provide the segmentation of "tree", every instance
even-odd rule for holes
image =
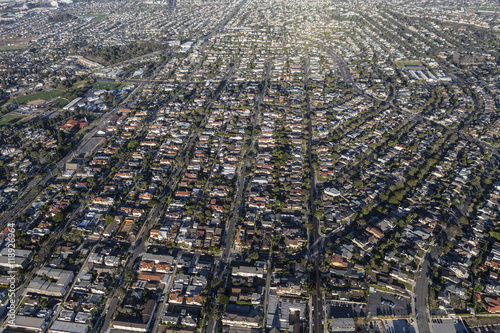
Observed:
[[[314,215],[316,217],[314,218],[320,219],[321,219],[321,218],[323,215],[323,211],[316,211]]]
[[[96,185],[96,181],[94,177],[91,177],[87,178],[88,185],[91,187],[94,187]]]
[[[259,258],[259,254],[257,252],[253,252],[247,257],[251,260],[258,260]]]
[[[452,242],[448,240],[447,239],[441,247],[442,252],[443,254],[447,254],[454,246]]]
[[[125,280],[130,282],[131,281],[135,278],[135,274],[133,270],[131,269],[127,269],[127,270],[124,275]]]
[[[127,148],[132,150],[136,148],[139,144],[140,143],[136,140],[133,140],[129,142],[127,146]]]
[[[468,217],[462,216],[458,218],[458,223],[459,221],[460,225],[464,226],[465,225],[469,225],[469,220],[466,218]]]
[[[124,287],[120,287],[117,291],[119,296],[123,299],[126,295],[126,289]]]
[[[105,218],[106,226],[111,224],[114,220],[114,217],[111,215],[106,215]]]
[[[63,221],[65,217],[63,213],[61,212],[59,212],[53,216],[52,219],[54,222],[58,223]]]
[[[364,218],[363,218],[356,220],[356,221],[359,226],[363,226],[366,225],[367,222],[366,221]]]
[[[228,296],[224,295],[220,295],[218,298],[218,303],[225,306],[226,305],[230,302],[228,301],[230,301]]]
[[[359,189],[363,187],[363,182],[360,180],[358,179],[353,182],[353,186],[357,189]]]
[[[158,205],[159,201],[156,199],[152,199],[148,201],[148,206],[151,207],[156,207],[154,206]]]
[[[78,230],[73,230],[68,233],[63,234],[62,238],[63,238],[64,241],[75,243],[81,243],[83,239],[82,236],[82,231]]]

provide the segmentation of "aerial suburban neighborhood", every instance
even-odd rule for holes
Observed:
[[[98,333],[139,332],[258,333],[451,333],[500,332],[500,3],[496,0],[423,1],[363,0],[0,0],[0,328],[1,332]]]

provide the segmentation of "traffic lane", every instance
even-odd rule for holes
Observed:
[[[367,314],[371,316],[407,316],[412,314],[412,309],[411,302],[410,298],[402,297],[402,299],[398,299],[396,295],[390,293],[386,293],[378,291],[376,293],[370,294],[368,299],[368,303],[365,309],[361,309],[358,307],[355,312],[355,316],[359,316],[365,310]],[[387,304],[383,304],[383,300],[387,301],[392,302],[393,306]]]
[[[104,322],[103,326],[102,327],[102,332],[106,332],[108,331],[111,320],[111,317],[117,308],[118,301],[118,297],[116,296],[115,296],[110,303],[109,307],[108,307]]]
[[[422,265],[422,268],[420,272],[420,276],[417,280],[414,293],[415,295],[415,305],[416,313],[415,313],[417,321],[419,333],[431,333],[429,325],[428,311],[428,301],[427,297],[428,293],[428,281],[427,276],[429,269],[430,264],[427,258]]]

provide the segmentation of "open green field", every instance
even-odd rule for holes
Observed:
[[[422,65],[420,61],[418,60],[398,60],[400,61],[395,61],[396,66],[400,67],[411,66],[420,66]]]
[[[68,104],[70,102],[66,99],[62,98],[57,98],[57,99],[53,101],[58,107],[62,108]]]
[[[104,14],[99,14],[101,15],[98,15],[91,20],[94,22],[99,22],[103,20],[108,16]]]
[[[19,114],[13,113],[8,113],[6,114],[0,118],[0,126],[9,126],[14,125],[27,116]]]
[[[8,51],[20,49],[23,49],[28,46],[29,38],[0,38],[0,51]]]
[[[116,89],[121,86],[121,83],[113,82],[97,82],[93,84],[93,88],[96,89],[112,90]]]
[[[7,51],[9,51],[23,49],[27,46],[25,45],[8,45],[4,46],[0,46],[0,52]]]
[[[49,91],[45,91],[38,93],[28,95],[12,98],[9,101],[9,103],[21,104],[25,104],[32,101],[39,100],[47,100],[58,97],[64,92],[60,90],[47,90]]]
[[[95,89],[100,89],[109,90],[120,89],[126,86],[135,83],[125,82],[97,82],[93,84],[92,88]]]
[[[500,12],[500,7],[472,7],[471,10],[477,11],[481,11],[496,12],[496,13]]]

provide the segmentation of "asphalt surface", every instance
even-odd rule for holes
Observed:
[[[25,211],[36,197],[39,192],[34,190],[37,185],[45,186],[53,181],[54,181],[53,172],[56,168],[56,167],[63,171],[66,163],[72,159],[78,151],[84,147],[97,132],[99,130],[108,122],[111,117],[117,113],[121,106],[125,104],[128,98],[136,94],[140,90],[142,89],[143,84],[150,81],[153,76],[153,74],[148,81],[146,81],[134,89],[127,97],[123,99],[117,107],[103,115],[98,123],[88,132],[84,136],[76,147],[69,152],[64,158],[57,162],[55,166],[46,167],[43,171],[48,173],[41,179],[31,181],[26,188],[24,192],[29,191],[15,206],[15,207],[6,211],[0,219],[0,226],[3,226],[15,217]]]
[[[418,333],[431,333],[429,317],[430,319],[428,300],[428,286],[429,280],[427,277],[430,271],[431,265],[431,261],[435,260],[438,258],[440,250],[438,246],[436,246],[431,253],[427,255],[421,267],[422,267],[414,289],[415,301],[415,312],[418,328]]]
[[[432,320],[432,328],[434,333],[448,333],[452,332],[457,333],[467,333],[469,332],[460,320],[455,319],[441,318],[436,318]],[[484,327],[480,332],[500,332],[500,328],[497,328],[497,330],[493,329],[484,330]]]
[[[402,319],[398,320],[384,320],[384,326],[386,333],[415,333],[415,330],[413,326],[409,324],[407,320],[405,319]]]
[[[246,168],[247,154],[249,150],[248,149],[243,159],[244,161],[237,173],[238,173],[237,186],[237,191],[231,206],[231,211],[232,215],[229,220],[226,234],[226,239],[220,260],[217,266],[219,271],[214,272],[214,276],[219,276],[219,279],[222,279],[224,274],[226,265],[229,264],[232,246],[232,236],[234,232],[234,228],[239,216],[239,211],[240,205],[237,204],[242,196],[246,183],[244,173],[240,171]],[[252,125],[255,127],[259,119],[258,108],[262,103],[265,93],[266,86],[264,84],[263,89],[260,93],[256,103],[255,111],[255,117]],[[210,333],[215,332],[217,323],[214,316],[210,314],[205,330],[206,333]],[[269,78],[271,65],[269,61],[266,68],[266,72],[264,80],[266,82]],[[214,299],[212,314],[216,313],[217,304]]]
[[[322,264],[321,245],[320,224],[318,219],[314,217],[315,215],[315,204],[314,204],[316,193],[316,173],[312,166],[313,159],[312,154],[312,139],[313,135],[312,120],[311,116],[312,112],[308,91],[305,89],[307,108],[308,128],[307,157],[309,163],[311,167],[310,178],[311,176],[311,181],[309,199],[310,214],[309,219],[312,224],[312,228],[309,239],[312,240],[312,245],[310,249],[310,253],[317,254],[312,256],[314,268],[312,275],[312,279],[314,282],[316,291],[312,297],[312,304],[314,309],[313,314],[313,333],[321,333],[324,331],[322,321],[324,312],[323,305],[323,295],[320,288],[321,282],[321,275],[318,267]],[[308,59],[306,59],[304,71],[304,86],[307,87],[308,77]]]
[[[328,53],[334,58],[338,65],[339,69],[344,81],[346,84],[351,86],[355,89],[357,93],[362,93],[363,91],[359,87],[353,80],[349,70],[345,61],[342,57],[339,56],[329,48],[325,48]]]
[[[370,294],[366,308],[360,310],[359,307],[356,309],[356,316],[359,316],[364,311],[371,316],[395,316],[406,317],[412,314],[411,300],[408,298],[398,299],[394,294],[377,291],[375,294]],[[394,303],[394,308],[388,305],[382,304],[382,300],[386,300]]]

